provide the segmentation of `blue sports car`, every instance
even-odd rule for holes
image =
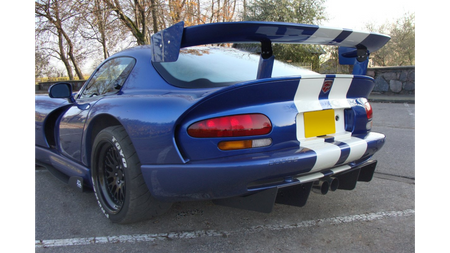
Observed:
[[[370,53],[376,51],[389,41],[389,37],[381,34],[300,24],[264,22],[238,22],[209,24],[187,27],[181,22],[152,36],[151,45],[132,48],[113,55],[97,68],[78,93],[74,93],[69,83],[59,83],[50,87],[48,96],[36,95],[35,136],[36,163],[45,167],[59,178],[79,189],[93,189],[101,210],[112,222],[129,223],[147,219],[165,212],[176,201],[213,200],[216,204],[270,213],[275,203],[298,206],[305,204],[311,190],[323,194],[337,189],[352,190],[358,181],[371,181],[377,162],[370,159],[385,143],[385,135],[371,131],[372,123],[372,109],[367,99],[374,85],[374,79],[365,76]],[[353,66],[353,74],[323,75],[275,60],[272,49],[272,43],[335,45],[339,47],[339,63]],[[260,54],[254,54],[228,47],[211,46],[225,43],[261,43]]]

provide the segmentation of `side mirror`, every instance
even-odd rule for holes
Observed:
[[[48,92],[50,98],[64,98],[68,99],[69,103],[73,103],[76,101],[75,100],[72,94],[72,85],[69,83],[57,83],[51,86],[50,87]]]

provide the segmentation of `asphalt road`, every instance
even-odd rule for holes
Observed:
[[[324,196],[311,193],[307,205],[301,208],[281,205],[276,205],[272,213],[266,214],[213,205],[211,201],[175,203],[170,211],[162,216],[148,221],[129,225],[117,225],[110,222],[101,214],[93,193],[80,193],[60,182],[45,170],[36,168],[35,177],[35,252],[415,252],[415,105],[406,103],[372,103],[374,110],[374,121],[373,130],[387,135],[386,145],[374,157],[379,163],[373,180],[369,183],[359,182],[355,190],[331,192]]]

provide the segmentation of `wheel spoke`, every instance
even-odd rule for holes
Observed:
[[[101,159],[103,180],[99,182],[103,185],[105,200],[110,208],[115,211],[120,210],[124,202],[125,198],[125,176],[124,174],[122,160],[116,148],[113,144],[108,143],[104,145],[110,145],[103,149],[103,152],[99,155],[99,159]]]
[[[120,187],[119,193],[118,195],[118,199],[119,199],[121,203],[123,203],[125,195],[124,197],[124,187]]]
[[[113,169],[117,167],[118,165],[118,160],[116,154],[116,152],[114,148],[110,148],[106,155],[105,160],[105,165],[110,168]]]
[[[108,179],[113,178],[114,176],[114,171],[110,170],[109,171],[106,167],[105,170],[105,178]]]

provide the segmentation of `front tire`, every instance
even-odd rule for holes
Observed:
[[[125,130],[122,126],[112,126],[101,131],[95,138],[93,146],[93,151],[91,160],[92,168],[91,174],[94,191],[98,203],[102,211],[112,222],[119,223],[132,223],[148,219],[161,214],[168,210],[172,204],[159,201],[151,195],[145,182],[140,169],[140,162],[136,152]]]

